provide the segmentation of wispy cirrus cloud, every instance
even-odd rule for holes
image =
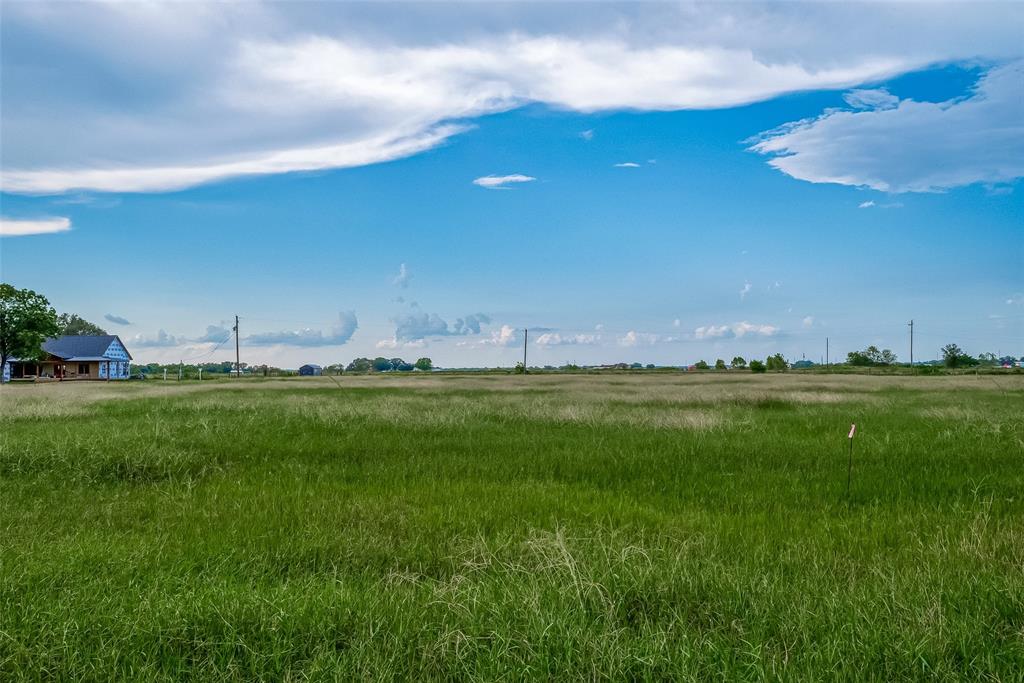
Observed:
[[[534,177],[521,174],[501,175],[503,176],[490,175],[476,178],[471,183],[487,189],[510,189],[509,185],[531,182],[537,180]]]
[[[397,18],[344,3],[324,3],[314,12],[291,3],[30,3],[5,4],[5,34],[31,36],[33,40],[5,41],[2,183],[8,192],[61,193],[79,188],[106,191],[163,191],[236,176],[356,166],[400,158],[436,147],[468,127],[459,122],[535,103],[580,113],[617,110],[659,111],[732,107],[804,90],[852,87],[938,62],[1019,54],[1021,10],[1013,3],[947,7],[940,13],[925,4],[882,10],[833,4],[806,12],[787,5],[695,4],[634,7],[610,4],[592,7],[587,22],[569,20],[565,12],[513,7],[500,11],[485,5],[421,5]],[[116,99],[84,96],[104,85],[97,73],[116,81],[127,95]],[[852,106],[888,106],[884,93],[866,90],[851,96]],[[40,71],[49,74],[45,89],[37,85]]]
[[[0,217],[0,236],[9,237],[57,233],[71,230],[71,220],[66,217],[61,217],[30,219],[17,219]]]
[[[410,280],[412,276],[405,263],[401,263],[400,265],[398,274],[393,278],[392,283],[401,288],[407,288]]]

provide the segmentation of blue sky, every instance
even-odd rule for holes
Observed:
[[[954,341],[969,351],[1024,355],[1024,198],[1024,80],[1019,33],[1024,11],[1012,4],[870,6],[856,10],[832,5],[210,5],[5,4],[2,43],[2,280],[45,293],[60,311],[76,312],[121,335],[137,360],[225,359],[228,322],[240,315],[243,360],[281,365],[345,362],[357,356],[429,356],[445,366],[511,365],[522,353],[522,328],[531,328],[531,363],[638,361],[671,364],[774,353],[820,360],[829,336],[833,359],[872,343],[908,357],[907,320],[915,319],[915,358],[936,357],[940,345]]]

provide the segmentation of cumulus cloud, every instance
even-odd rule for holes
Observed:
[[[544,347],[570,345],[595,345],[600,343],[601,338],[599,335],[587,334],[563,335],[557,332],[548,332],[538,336],[535,340],[536,345]]]
[[[128,343],[130,346],[150,348],[173,347],[185,343],[185,339],[176,337],[167,333],[164,329],[160,329],[155,336],[147,336],[140,334],[136,335],[130,339]]]
[[[512,174],[500,176],[490,175],[473,179],[473,184],[489,189],[510,189],[508,185],[513,184],[531,182],[537,178],[521,174]]]
[[[470,340],[465,340],[457,342],[457,346],[465,348],[500,347],[507,347],[518,346],[521,342],[522,337],[519,330],[504,323],[498,330],[493,330],[489,331],[489,335],[484,337]]]
[[[5,4],[4,32],[22,39],[5,41],[1,180],[7,192],[58,193],[78,188],[111,191],[160,191],[241,175],[355,166],[395,159],[436,147],[467,128],[457,122],[534,103],[580,112],[731,107],[804,90],[852,87],[938,62],[1019,55],[1019,3],[935,7],[913,4],[882,8],[831,4],[812,7],[713,3],[632,7],[609,3],[588,8],[587,16],[524,5],[498,9],[484,3],[454,6],[418,4],[399,12],[372,12],[348,3],[322,3],[314,11],[295,3],[29,3]],[[114,84],[123,97],[103,97]],[[878,92],[857,99],[879,103]]]
[[[375,345],[375,348],[382,349],[395,349],[404,348],[408,349],[423,348],[427,345],[424,339],[401,341],[394,337],[379,340]]]
[[[740,300],[744,300],[746,295],[752,290],[752,286],[750,282],[746,282],[739,292]]]
[[[392,283],[397,286],[403,288],[407,288],[412,275],[407,268],[406,263],[401,263],[400,265],[398,274],[393,278]]]
[[[744,321],[734,323],[730,325],[712,325],[697,327],[693,334],[696,340],[707,340],[741,338],[749,335],[767,337],[775,336],[780,330],[775,326],[766,324],[755,324]]]
[[[650,333],[638,332],[634,330],[630,330],[624,335],[618,338],[618,345],[625,347],[647,346],[662,343],[669,343],[681,341],[679,337]]]
[[[71,229],[71,220],[66,217],[60,217],[33,219],[16,219],[0,217],[0,236],[9,237],[65,232]]]
[[[490,317],[483,313],[469,314],[464,318],[458,318],[453,326],[452,334],[457,335],[461,335],[480,334],[482,325],[491,323]]]
[[[614,167],[621,168],[639,168],[640,164],[633,162],[624,162],[620,163],[613,164]]]
[[[258,333],[246,336],[242,340],[245,344],[253,346],[286,345],[308,347],[343,345],[348,342],[358,327],[358,322],[354,312],[338,312],[338,322],[326,333],[321,330],[307,328],[274,332]]]
[[[982,77],[969,96],[936,103],[905,99],[896,104],[886,99],[883,106],[869,106],[862,96],[855,99],[856,110],[830,110],[816,118],[794,122],[762,135],[750,149],[772,157],[769,164],[786,174],[805,181],[867,187],[886,192],[935,192],[976,183],[994,184],[1008,183],[1024,175],[1024,84],[1024,60],[995,67]]]
[[[207,326],[205,333],[192,341],[196,343],[213,343],[220,344],[225,342],[233,333],[232,329],[226,327],[223,323],[219,325],[211,325]]]
[[[420,311],[415,311],[408,314],[392,319],[396,326],[394,337],[398,342],[404,342],[418,340],[429,337],[460,336],[481,334],[481,326],[491,322],[490,317],[482,313],[471,314],[457,320],[451,325],[435,313],[428,313]]]
[[[813,316],[807,316],[802,320],[802,324],[804,328],[809,328],[813,327],[815,320]]]
[[[131,325],[131,322],[125,318],[121,316],[116,315],[109,313],[104,314],[104,319],[114,324],[126,326]]]

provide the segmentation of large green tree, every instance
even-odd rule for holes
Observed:
[[[107,331],[75,314],[62,313],[57,317],[58,327],[57,335],[106,335]]]
[[[57,314],[44,296],[28,289],[19,289],[7,283],[0,283],[0,369],[12,358],[36,359],[42,355],[41,345],[46,338],[55,336],[58,332]]]
[[[979,364],[978,359],[974,358],[967,354],[957,345],[952,343],[945,346],[941,349],[945,366],[950,368],[965,367],[972,367]]]

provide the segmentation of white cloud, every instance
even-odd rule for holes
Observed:
[[[681,320],[679,319],[674,319],[671,325],[675,328],[680,328],[681,326]]]
[[[625,347],[630,347],[654,345],[661,343],[671,343],[680,341],[680,337],[663,335],[651,333],[638,332],[634,330],[630,330],[624,335],[618,338],[618,345]]]
[[[407,268],[406,263],[400,263],[399,272],[392,281],[393,284],[402,288],[407,288],[412,275]]]
[[[740,300],[744,300],[746,295],[751,291],[752,287],[751,283],[746,282],[739,292]]]
[[[709,325],[696,328],[693,336],[698,340],[709,340],[731,338],[741,338],[749,335],[767,337],[775,336],[779,330],[776,326],[765,324],[755,324],[744,321],[734,323],[730,325]]]
[[[374,346],[378,349],[391,349],[406,348],[408,349],[423,348],[427,345],[426,340],[422,339],[401,341],[394,337],[380,340]]]
[[[243,343],[254,346],[283,345],[310,347],[343,345],[348,342],[358,327],[358,323],[355,313],[350,311],[338,313],[338,323],[326,334],[321,330],[306,328],[273,332],[256,333],[242,338]]]
[[[721,325],[719,326],[711,325],[696,328],[695,333],[696,339],[701,340],[735,336],[731,329],[728,325]]]
[[[482,313],[471,314],[457,319],[453,325],[449,326],[448,322],[441,318],[435,313],[430,313],[415,311],[391,320],[396,324],[394,338],[400,342],[405,342],[418,340],[428,337],[461,336],[476,335],[481,333],[482,326],[491,323],[490,317]]]
[[[156,335],[151,338],[141,334],[136,335],[129,340],[128,345],[138,347],[151,348],[170,347],[177,346],[185,342],[184,338],[179,338],[169,334],[161,328]]]
[[[589,129],[580,132],[579,137],[587,141],[591,141],[594,136],[594,129]]]
[[[808,328],[813,327],[815,320],[813,316],[806,316],[802,321],[803,327]]]
[[[510,174],[512,175],[497,176],[491,175],[477,178],[473,180],[473,184],[489,189],[508,189],[507,185],[512,184],[530,182],[536,180],[534,177],[520,174]]]
[[[847,104],[856,109],[888,109],[895,108],[899,102],[899,98],[889,93],[885,88],[880,89],[853,90],[845,94],[843,97]]]
[[[491,331],[491,338],[483,340],[480,343],[484,345],[490,345],[502,347],[506,347],[518,344],[519,335],[517,330],[508,325],[502,325],[499,331]]]
[[[640,164],[633,162],[625,162],[621,163],[617,163],[612,166],[620,168],[639,168]]]
[[[204,334],[197,338],[190,341],[201,344],[205,343],[224,344],[233,334],[233,329],[227,328],[223,322],[218,325],[208,325]]]
[[[886,192],[934,192],[976,183],[994,184],[1007,183],[1024,175],[1024,97],[1024,61],[1017,61],[994,68],[981,78],[970,96],[938,103],[901,100],[897,106],[865,110],[829,110],[819,117],[791,123],[762,135],[751,149],[773,157],[768,163],[789,176],[811,182],[863,186]]]
[[[536,345],[545,347],[567,345],[595,345],[599,343],[601,339],[600,335],[585,334],[565,335],[555,332],[549,332],[540,335],[535,341]]]
[[[63,217],[28,219],[22,219],[0,218],[0,236],[8,237],[55,233],[71,230],[71,222],[69,218]]]
[[[121,316],[116,315],[109,313],[104,314],[104,319],[112,323],[125,326],[131,325],[131,322],[125,318]]]
[[[910,3],[886,7],[768,4],[596,5],[585,16],[529,4],[497,9],[485,3],[454,6],[419,4],[400,12],[343,3],[320,3],[313,9],[293,3],[32,3],[5,4],[5,34],[24,38],[5,41],[1,181],[8,192],[59,193],[77,188],[110,191],[161,191],[242,175],[349,167],[395,159],[435,147],[466,128],[458,122],[536,102],[571,111],[707,109],[740,105],[798,91],[852,87],[930,64],[972,58],[1003,59],[1020,54],[1018,3],[934,7]],[[877,92],[859,100],[881,101]],[[118,98],[104,95],[116,84]]]
[[[863,209],[873,208],[882,209],[895,209],[903,207],[903,203],[896,201],[888,202],[881,204],[876,203],[874,200],[867,200],[858,205],[858,208]]]
[[[1024,294],[1016,293],[1009,297],[1006,301],[1006,305],[1024,305]]]

